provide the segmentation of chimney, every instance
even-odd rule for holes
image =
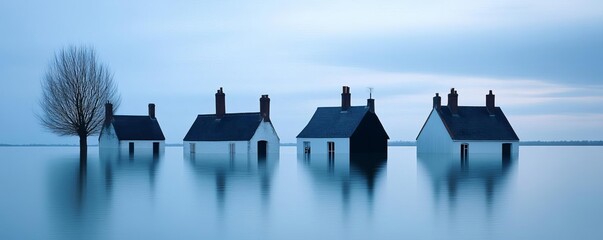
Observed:
[[[113,116],[113,106],[110,102],[107,101],[106,105],[105,103],[105,123],[108,123],[112,120]]]
[[[268,95],[262,95],[260,99],[260,113],[263,119],[263,121],[268,122],[270,121],[270,97],[269,99]]]
[[[225,95],[223,92],[223,90],[221,86],[220,88],[215,95],[216,103],[216,115],[217,119],[221,119],[225,114]]]
[[[439,93],[436,93],[434,97],[433,98],[433,108],[435,108],[439,110],[441,106],[441,96],[440,98]]]
[[[149,103],[148,106],[148,112],[149,116],[151,119],[155,119],[155,104],[151,103]]]
[[[458,115],[458,96],[457,91],[453,88],[451,88],[451,92],[448,95],[448,107],[453,115]]]
[[[367,106],[370,112],[375,113],[375,100],[371,98],[370,98],[368,99],[367,100]]]
[[[490,115],[494,115],[495,101],[495,96],[492,92],[492,90],[489,90],[489,94],[487,95],[486,96],[486,107]]]
[[[350,108],[351,104],[351,99],[350,88],[347,86],[343,86],[343,91],[341,95],[342,97],[342,111],[346,111]]]

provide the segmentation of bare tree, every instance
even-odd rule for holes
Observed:
[[[42,82],[42,97],[40,103],[42,113],[38,116],[43,126],[55,133],[63,136],[72,135],[79,136],[80,156],[85,158],[87,154],[87,136],[98,134],[104,123],[104,103],[112,102],[116,110],[120,100],[116,85],[113,80],[113,76],[109,71],[108,67],[98,62],[94,49],[90,47],[82,47],[70,46],[55,53],[54,59],[50,62],[49,67]]]

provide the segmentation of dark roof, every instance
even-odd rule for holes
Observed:
[[[246,141],[251,139],[255,133],[259,125],[262,121],[262,116],[258,111],[253,113],[233,113],[225,114],[221,119],[217,119],[216,114],[198,115],[195,121],[184,138],[184,141]]]
[[[368,108],[365,106],[352,106],[346,111],[342,111],[340,107],[319,107],[314,114],[309,122],[303,130],[298,134],[297,138],[350,138],[366,114],[370,113]]]
[[[437,111],[450,135],[453,140],[519,140],[519,139],[500,107],[495,107],[491,115],[486,107],[474,106],[458,106],[458,115],[454,116],[447,106],[443,106]]]
[[[165,140],[165,138],[158,122],[156,118],[154,119],[148,116],[114,115],[112,121],[113,126],[115,130],[117,136],[119,140]]]

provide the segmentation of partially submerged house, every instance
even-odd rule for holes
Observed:
[[[317,154],[322,155],[353,154],[387,154],[387,141],[389,137],[375,112],[375,101],[371,98],[367,99],[367,106],[351,106],[351,95],[349,86],[343,86],[342,99],[341,106],[331,107],[318,107],[308,124],[297,136],[297,148],[298,154]]]
[[[448,106],[441,106],[441,98],[437,92],[433,100],[433,107],[417,138],[417,153],[422,154],[449,154],[463,158],[476,154],[496,155],[506,157],[510,157],[518,154],[519,143],[519,139],[500,107],[495,107],[495,95],[490,91],[486,98],[486,106],[458,106],[458,93],[453,87],[448,95]]]
[[[155,115],[155,104],[150,103],[148,106],[148,115],[113,115],[113,106],[110,102],[105,105],[105,120],[99,138],[99,148],[102,150],[110,150],[119,151],[123,153],[127,152],[131,154],[136,153],[151,153],[156,154],[162,152],[165,147],[165,138]]]
[[[216,113],[198,115],[183,140],[185,153],[210,154],[226,154],[231,155],[248,154],[248,156],[266,157],[267,155],[274,156],[278,156],[280,144],[280,140],[270,120],[270,98],[266,95],[262,95],[260,99],[260,112],[240,113],[226,113],[225,100],[225,95],[221,87],[215,95],[216,103]]]

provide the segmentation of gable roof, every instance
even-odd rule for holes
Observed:
[[[165,138],[158,122],[156,118],[152,118],[145,115],[141,116],[125,115],[114,115],[111,122],[113,126],[118,139],[121,140],[165,140]]]
[[[340,107],[318,107],[311,119],[304,129],[298,134],[297,138],[350,138],[366,114],[369,113],[369,109],[365,106],[352,106],[346,111],[342,111]]]
[[[196,119],[186,135],[183,141],[247,141],[252,138],[263,119],[259,112],[255,112],[251,113],[230,113],[226,114],[220,119],[217,118],[215,114],[198,115]]]
[[[474,106],[458,106],[458,115],[454,116],[447,106],[441,106],[440,108],[435,110],[442,120],[449,134],[453,140],[513,140],[518,141],[519,139],[500,107],[495,107],[492,112],[494,114],[490,116],[490,113],[486,107]]]

